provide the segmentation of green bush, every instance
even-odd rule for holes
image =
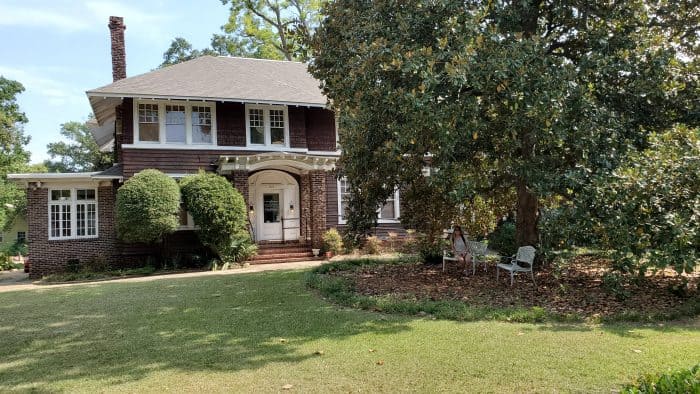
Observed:
[[[433,240],[434,241],[429,240],[427,236],[421,235],[418,240],[418,253],[422,261],[427,264],[441,264],[444,250],[450,247],[447,240],[440,238]]]
[[[336,228],[331,228],[325,232],[322,236],[323,244],[323,248],[325,252],[329,251],[335,254],[340,254],[343,249],[343,241],[341,236]]]
[[[257,249],[252,241],[247,227],[248,223],[246,207],[244,198],[231,184],[227,179],[216,174],[202,172],[182,179],[180,185],[185,206],[192,216],[199,229],[198,234],[203,244],[211,248],[224,263],[230,263],[242,261],[247,259],[256,253]]]
[[[651,374],[641,377],[633,384],[626,385],[621,392],[626,394],[667,393],[676,393],[680,394],[691,393],[700,393],[700,364],[697,364],[691,368],[662,374]]]
[[[116,218],[118,235],[123,241],[130,242],[156,243],[162,241],[166,235],[175,231],[179,225],[180,194],[178,186],[175,180],[160,171],[152,169],[147,169],[138,173],[124,183],[117,192],[117,207]]]
[[[28,247],[26,243],[18,240],[13,243],[13,244],[6,247],[5,252],[11,256],[16,256],[20,255],[25,256],[28,254]]]
[[[502,255],[514,255],[517,250],[517,246],[515,234],[516,234],[516,228],[515,223],[507,221],[501,224],[488,236],[489,248],[498,252]]]
[[[367,254],[379,254],[380,252],[382,242],[378,237],[374,236],[370,236],[365,240],[364,249]]]
[[[15,267],[11,260],[11,256],[5,252],[4,251],[0,251],[0,271],[9,270]]]

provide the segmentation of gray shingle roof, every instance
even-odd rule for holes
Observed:
[[[308,73],[305,63],[229,57],[203,56],[192,60],[121,80],[87,92],[88,96],[161,97],[222,100],[250,102],[289,103],[300,105],[325,106],[326,100],[319,87],[319,82]]]

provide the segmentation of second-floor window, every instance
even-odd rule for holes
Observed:
[[[248,145],[257,145],[275,147],[289,147],[289,133],[287,108],[284,106],[260,105],[246,105],[246,128]]]
[[[216,143],[215,110],[214,103],[201,102],[193,103],[180,103],[176,101],[161,101],[136,102],[134,129],[134,143],[196,145],[211,145]]]

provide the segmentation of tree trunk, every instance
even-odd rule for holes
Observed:
[[[538,201],[537,196],[528,189],[524,181],[520,180],[517,186],[517,205],[516,228],[516,241],[519,246],[525,246],[529,245],[536,246],[539,240],[537,227],[538,217]]]

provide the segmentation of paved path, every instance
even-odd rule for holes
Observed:
[[[222,275],[231,275],[280,270],[289,270],[302,269],[319,266],[325,262],[324,260],[313,260],[297,262],[253,265],[243,268],[239,268],[222,271],[203,271],[173,274],[168,274],[137,277],[113,279],[100,281],[54,284],[35,284],[28,277],[28,275],[20,271],[0,272],[0,293],[12,291],[48,289],[52,288],[110,283],[137,282],[147,282],[159,280]]]

